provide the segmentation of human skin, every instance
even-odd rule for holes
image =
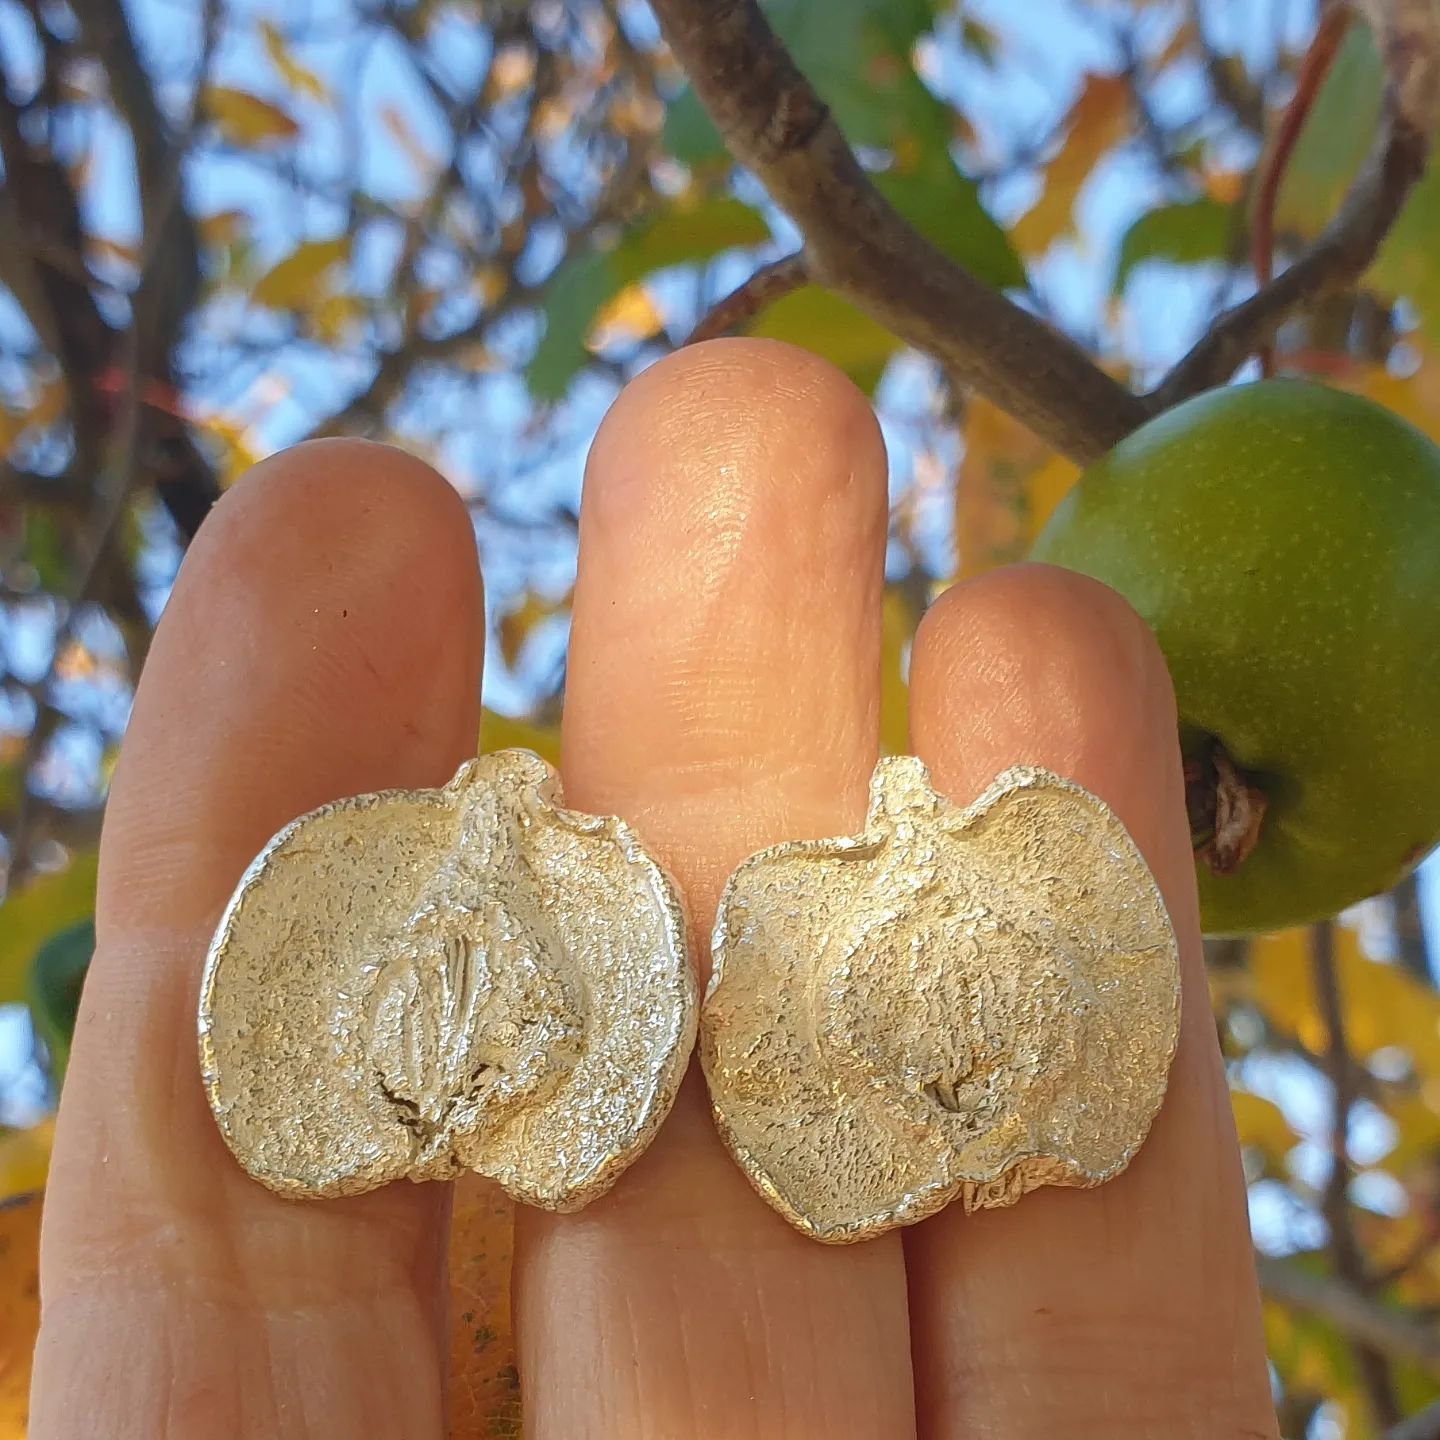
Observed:
[[[217,507],[191,547],[152,647],[110,799],[98,881],[97,942],[59,1117],[42,1242],[42,1324],[35,1362],[31,1440],[441,1440],[444,1430],[446,1186],[401,1184],[345,1201],[288,1203],[247,1179],[221,1142],[201,1089],[193,1020],[201,961],[220,911],[249,859],[281,824],[327,800],[374,789],[441,785],[474,748],[483,644],[481,585],[469,520],[457,495],[423,463],[380,445],[333,440],[300,446],[257,466]],[[1192,1440],[1274,1436],[1241,1167],[1207,1000],[1170,681],[1154,641],[1121,599],[1091,580],[1028,565],[950,588],[924,618],[911,660],[912,745],[950,797],[965,803],[1010,764],[1042,764],[1106,799],[1136,839],[1162,887],[1180,939],[1185,1015],[1166,1105],[1127,1172],[1096,1191],[1040,1190],[1009,1210],[941,1216],[855,1247],[824,1247],[796,1233],[760,1200],[719,1144],[694,1069],[657,1141],[610,1194],[575,1216],[520,1212],[513,1293],[528,1440]],[[678,879],[701,937],[729,870],[763,845],[857,830],[877,749],[887,464],[869,405],[841,374],[807,354],[765,341],[721,341],[679,352],[631,382],[600,429],[586,473],[563,736],[566,803],[627,818]]]

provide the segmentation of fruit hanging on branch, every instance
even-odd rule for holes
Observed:
[[[1161,414],[1126,439],[1082,477],[1037,541],[1032,557],[1088,574],[1122,593],[1156,632],[1176,688],[1204,927],[1211,933],[1250,933],[1318,919],[1392,885],[1440,840],[1440,449],[1400,418],[1365,399],[1288,378],[1211,391]]]

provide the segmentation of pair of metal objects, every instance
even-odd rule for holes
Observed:
[[[247,870],[220,923],[204,969],[199,1016],[203,1080],[222,1134],[245,1170],[272,1189],[297,1198],[351,1195],[397,1179],[444,1179],[469,1169],[493,1178],[522,1203],[573,1211],[605,1191],[649,1143],[670,1108],[697,1037],[719,1134],[759,1192],[796,1227],[825,1242],[853,1242],[926,1217],[958,1198],[967,1209],[1011,1203],[1040,1184],[1094,1186],[1121,1172],[1143,1141],[1163,1097],[1180,1021],[1176,940],[1157,886],[1121,822],[1092,794],[1039,768],[1014,768],[963,810],[938,795],[919,761],[896,756],[876,766],[865,830],[853,837],[782,844],[749,857],[730,877],[719,907],[704,1005],[698,1005],[681,896],[625,823],[563,809],[557,776],[534,754],[508,750],[467,762],[443,790],[371,794],[325,806],[283,828]]]

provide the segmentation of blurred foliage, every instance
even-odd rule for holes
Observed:
[[[484,746],[528,745],[556,760],[581,453],[604,407],[627,377],[679,342],[718,298],[795,241],[751,178],[735,171],[640,4],[625,0],[323,0],[288,8],[263,0],[126,0],[124,25],[92,44],[94,5],[0,0],[0,829],[7,893],[0,915],[0,1001],[31,1009],[38,1072],[54,1101],[92,931],[95,849],[105,792],[148,641],[187,541],[217,494],[258,457],[308,435],[352,433],[387,437],[437,464],[470,502],[494,611]],[[1022,8],[928,0],[773,0],[770,13],[895,205],[940,248],[1077,336],[1122,380],[1148,385],[1219,309],[1245,295],[1249,181],[1314,20],[1307,6],[1248,7],[1237,0],[1051,0]],[[1362,1307],[1427,1323],[1440,1313],[1440,1005],[1413,884],[1350,915],[1333,933],[1355,1103],[1336,1106],[1333,1036],[1317,991],[1313,937],[1299,932],[1213,947],[1213,994],[1253,1196],[1257,1243]],[[758,315],[751,330],[819,350],[876,397],[892,454],[893,497],[881,704],[884,747],[906,748],[906,665],[915,623],[944,585],[1019,558],[1077,473],[1009,416],[964,391],[841,298],[809,286]],[[1328,298],[1281,335],[1281,366],[1355,388],[1440,433],[1440,270],[1430,237],[1440,175],[1431,175],[1357,292]],[[1410,1354],[1378,1352],[1343,1309],[1270,1302],[1267,1321],[1285,1435],[1362,1437],[1440,1393],[1440,1376]],[[461,1186],[452,1257],[456,1437],[519,1433],[508,1303],[509,1211]],[[1302,138],[1280,199],[1279,236],[1288,251],[1322,228],[1365,152],[1381,92],[1374,47],[1356,27]],[[46,1119],[1,1138],[0,1347],[0,1438],[22,1434],[29,1339],[36,1323],[35,1234],[50,1129]],[[1352,1237],[1362,1264],[1342,1263],[1339,1231]]]

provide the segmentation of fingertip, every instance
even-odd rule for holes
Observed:
[[[438,554],[441,566],[453,558],[474,565],[475,539],[464,500],[450,483],[426,462],[392,445],[357,438],[337,437],[304,441],[256,463],[219,501],[197,535],[180,573],[183,577],[217,562],[235,569],[241,547],[260,547],[262,560],[281,544],[288,551],[332,556],[337,549],[366,553],[377,544],[394,549],[397,557],[422,563]]]
[[[392,447],[348,439],[308,442],[260,463],[217,505],[189,550],[152,645],[110,797],[102,853],[99,914],[102,922],[188,924],[214,911],[251,855],[280,825],[322,802],[369,789],[442,783],[477,734],[484,607],[473,531],[462,499],[432,467]]]
[[[885,473],[885,446],[870,400],[840,370],[814,354],[791,345],[763,338],[717,339],[684,348],[659,361],[626,385],[597,432],[587,473],[586,502],[594,512],[633,500],[675,499],[644,485],[656,472],[648,457],[665,457],[665,473],[687,473],[721,483],[727,473],[741,473],[774,487],[820,485],[828,489]]]
[[[715,847],[715,831],[686,815],[676,829],[686,837],[702,835],[707,858],[666,855],[693,894],[710,895],[757,835],[781,818],[771,774],[786,775],[789,826],[808,810],[833,827],[836,781],[860,812],[876,749],[880,603],[888,508],[884,446],[869,402],[838,370],[802,350],[768,341],[724,340],[690,347],[653,366],[626,386],[601,427],[587,465],[570,648],[563,744],[566,795],[581,807],[603,812],[626,804],[632,820],[653,806],[669,814],[668,791],[713,792],[708,803],[725,808],[726,852]]]
[[[1121,596],[1091,578],[1048,565],[1022,563],[949,588],[932,606],[917,633],[911,667],[912,747],[934,767],[939,782],[956,800],[970,800],[1009,764],[1037,764],[1074,780],[1110,803],[1152,862],[1163,856],[1170,870],[1189,865],[1175,701],[1166,663],[1148,626]]]

